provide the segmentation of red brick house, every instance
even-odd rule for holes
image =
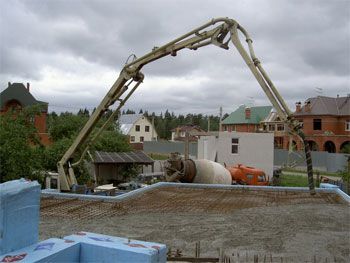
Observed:
[[[334,98],[330,97],[320,96],[314,98],[310,98],[306,100],[303,107],[299,101],[296,105],[296,110],[293,115],[299,121],[303,124],[303,130],[310,145],[312,150],[317,151],[326,151],[332,153],[338,153],[344,151],[344,149],[350,145],[350,97],[349,95],[345,97],[339,97]],[[300,142],[296,140],[297,148],[301,148]]]
[[[232,132],[232,131],[241,132],[254,132],[252,133],[259,132],[262,128],[261,123],[268,115],[272,111],[272,106],[266,106],[246,107],[245,105],[241,105],[240,107],[233,112],[226,118],[222,122],[222,130]]]
[[[292,115],[303,125],[303,129],[312,151],[326,151],[332,153],[339,153],[344,151],[348,146],[350,149],[350,97],[336,97],[336,98],[321,96],[310,98],[306,100],[303,106],[302,106],[301,102],[296,103],[296,110]],[[302,150],[302,143],[295,137],[290,137],[284,123],[280,121],[280,120],[276,113],[272,111],[262,123],[265,131],[274,133],[275,148],[285,149],[289,149],[290,143],[292,143],[292,150]]]
[[[10,109],[17,108],[15,109],[20,109],[31,106],[36,105],[40,105],[41,113],[35,116],[33,120],[35,126],[38,131],[39,136],[43,145],[48,145],[51,143],[48,135],[46,125],[46,121],[48,109],[48,103],[36,100],[30,92],[30,85],[28,82],[26,87],[23,83],[10,83],[9,81],[8,86],[5,90],[0,93],[0,114],[4,114]]]

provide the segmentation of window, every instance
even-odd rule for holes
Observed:
[[[150,126],[145,126],[145,132],[149,132],[150,130]]]
[[[284,131],[284,124],[277,124],[277,131]]]
[[[313,130],[322,130],[322,120],[320,119],[313,119]]]
[[[350,131],[350,120],[347,120],[345,123],[345,129],[346,131]]]
[[[232,144],[231,153],[234,154],[238,154],[238,150],[239,140],[238,138],[232,138]]]
[[[136,125],[135,127],[135,131],[138,132],[140,131],[140,125]]]
[[[300,127],[303,128],[303,124],[304,126],[303,120],[299,120]]]
[[[140,142],[144,142],[144,137],[142,135],[140,138]]]
[[[275,124],[269,124],[268,127],[269,127],[268,130],[271,131],[275,131]]]
[[[131,136],[130,139],[131,142],[134,142],[135,140],[135,136]]]
[[[245,175],[247,176],[248,181],[251,181],[254,177],[254,175],[250,174]]]
[[[258,182],[265,182],[266,180],[265,179],[265,175],[259,175],[258,178]]]

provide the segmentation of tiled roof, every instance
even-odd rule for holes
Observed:
[[[262,106],[250,107],[251,115],[250,113],[250,118],[247,119],[245,115],[245,109],[248,108],[244,105],[241,105],[238,109],[231,113],[228,117],[223,120],[222,124],[258,124],[266,118],[272,109],[272,106]]]
[[[307,111],[305,105],[302,107],[300,112],[296,112],[292,113],[296,116],[305,115],[335,115],[339,116],[350,115],[350,96],[344,97],[336,97],[336,98],[321,96],[316,97],[307,99],[305,103],[309,103],[310,107],[310,111]]]
[[[12,100],[16,100],[24,107],[35,105],[43,105],[43,110],[47,111],[47,106],[48,106],[46,102],[39,101],[35,99],[31,93],[26,88],[23,83],[12,83],[4,91],[0,93],[0,107],[1,109],[5,106],[7,102]]]
[[[142,151],[126,152],[108,152],[96,151],[95,154],[94,163],[105,163],[126,164],[132,164],[130,163],[139,164],[153,164],[154,160],[147,155]]]

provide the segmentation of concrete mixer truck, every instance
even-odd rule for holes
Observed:
[[[264,186],[269,185],[269,178],[265,175],[264,171],[253,167],[250,167],[240,164],[233,166],[228,166],[204,159],[195,160],[191,159],[182,159],[179,153],[172,153],[169,159],[165,162],[166,181],[171,182],[193,183],[208,184],[228,184],[259,185]]]
[[[96,140],[101,133],[110,123],[116,119],[121,108],[144,80],[144,75],[140,70],[146,65],[154,61],[169,55],[176,56],[178,52],[184,49],[196,50],[205,46],[214,45],[225,50],[229,50],[229,44],[232,43],[237,50],[274,107],[281,121],[283,121],[287,124],[289,133],[300,138],[304,145],[307,165],[309,186],[311,194],[315,194],[310,150],[301,126],[299,122],[293,118],[292,113],[263,68],[260,61],[256,56],[252,44],[252,40],[248,33],[237,21],[227,18],[217,18],[210,21],[173,40],[162,46],[153,48],[152,51],[138,58],[134,55],[130,55],[119,76],[80,132],[72,144],[57,164],[59,177],[58,184],[59,189],[63,191],[70,191],[77,182],[74,172],[74,168],[81,163],[87,153],[89,148]],[[116,101],[120,104],[114,108],[113,112],[103,125],[97,129],[96,125],[104,114]],[[240,36],[245,37],[247,47],[244,47],[240,40]],[[212,164],[210,169],[219,169],[216,164]],[[222,179],[216,178],[214,181]],[[203,165],[197,165],[199,168]]]

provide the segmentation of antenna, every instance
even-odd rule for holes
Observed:
[[[323,89],[318,87],[315,87],[316,93],[320,95],[324,94],[323,93]]]

